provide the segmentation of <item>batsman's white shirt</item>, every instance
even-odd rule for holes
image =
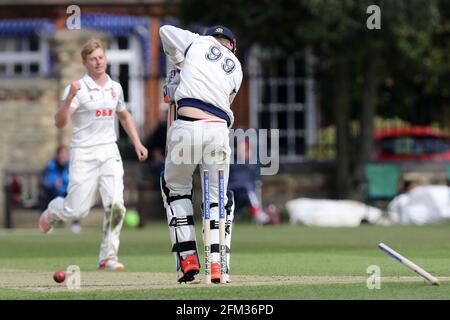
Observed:
[[[180,108],[180,100],[187,99],[194,99],[199,100],[214,109],[214,107],[225,113],[227,117],[228,126],[231,127],[234,121],[234,117],[230,106],[242,82],[242,70],[240,62],[232,52],[211,36],[201,36],[195,33],[177,28],[173,26],[165,25],[160,28],[160,34],[163,47],[165,52],[175,64],[184,61],[184,65],[180,74],[180,83],[175,94],[175,99]],[[206,111],[215,114],[212,110],[201,108]],[[185,104],[190,105],[189,100]]]
[[[112,143],[116,142],[117,138],[115,128],[115,112],[119,112],[125,110],[126,106],[124,101],[122,88],[119,83],[114,81],[108,76],[108,80],[104,87],[100,87],[90,76],[86,75],[78,81],[81,87],[72,101],[70,107],[76,109],[71,118],[73,131],[71,147],[88,147],[96,145]],[[63,102],[67,97],[70,90],[70,84],[65,89],[62,98]]]

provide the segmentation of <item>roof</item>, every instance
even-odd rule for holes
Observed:
[[[55,32],[55,28],[53,24],[50,20],[44,19],[0,19],[0,37],[25,36],[33,35],[37,32],[41,32],[43,31],[51,34]]]

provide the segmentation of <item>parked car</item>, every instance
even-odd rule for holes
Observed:
[[[422,126],[413,126],[411,127],[397,127],[377,129],[375,133],[375,141],[374,156],[375,160],[386,160],[390,161],[403,160],[450,160],[450,136],[441,130],[435,128]]]

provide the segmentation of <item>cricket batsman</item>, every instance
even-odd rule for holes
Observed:
[[[82,61],[87,72],[85,76],[69,85],[65,88],[62,98],[62,103],[55,116],[55,126],[62,129],[71,120],[73,131],[71,143],[68,193],[66,197],[57,197],[50,202],[47,209],[41,214],[39,221],[39,227],[44,234],[50,232],[55,221],[71,221],[80,220],[87,216],[99,190],[105,212],[103,223],[103,237],[100,248],[98,269],[120,270],[125,268],[118,260],[119,238],[126,210],[124,204],[123,193],[124,189],[123,180],[124,171],[121,156],[116,142],[117,138],[114,126],[116,115],[133,143],[139,161],[144,161],[147,157],[147,150],[142,144],[138,135],[133,118],[126,108],[123,91],[120,84],[112,80],[106,72],[107,62],[104,44],[100,40],[92,39],[85,44],[81,51]]]
[[[192,189],[193,173],[199,164],[201,172],[208,169],[210,180],[211,252],[211,282],[220,282],[219,241],[218,223],[219,219],[218,200],[218,170],[224,170],[224,189],[227,190],[231,149],[229,145],[229,128],[233,125],[234,117],[230,106],[241,85],[243,75],[240,62],[236,57],[236,40],[232,32],[224,26],[215,26],[208,29],[205,34],[201,35],[169,25],[160,27],[160,36],[165,54],[176,67],[170,74],[165,90],[166,100],[175,104],[176,119],[168,130],[168,146],[164,172],[161,178],[161,189],[169,227],[170,237],[178,274],[178,282],[192,282],[200,270],[199,259],[193,218]],[[229,282],[231,234],[234,207],[232,193],[228,192],[225,196],[226,221],[227,269],[226,281]]]

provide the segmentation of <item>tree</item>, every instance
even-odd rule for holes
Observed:
[[[448,59],[450,50],[450,1],[442,0],[438,2],[440,18],[437,24],[433,28],[431,36],[431,43],[421,55],[421,59],[410,59],[398,60],[386,73],[385,81],[382,84],[382,94],[379,95],[379,113],[386,115],[390,115],[395,114],[415,124],[427,124],[435,120],[435,117],[429,117],[434,113],[441,121],[443,117],[442,112],[449,108],[450,84],[450,63]],[[432,113],[427,110],[433,110],[436,111]]]

